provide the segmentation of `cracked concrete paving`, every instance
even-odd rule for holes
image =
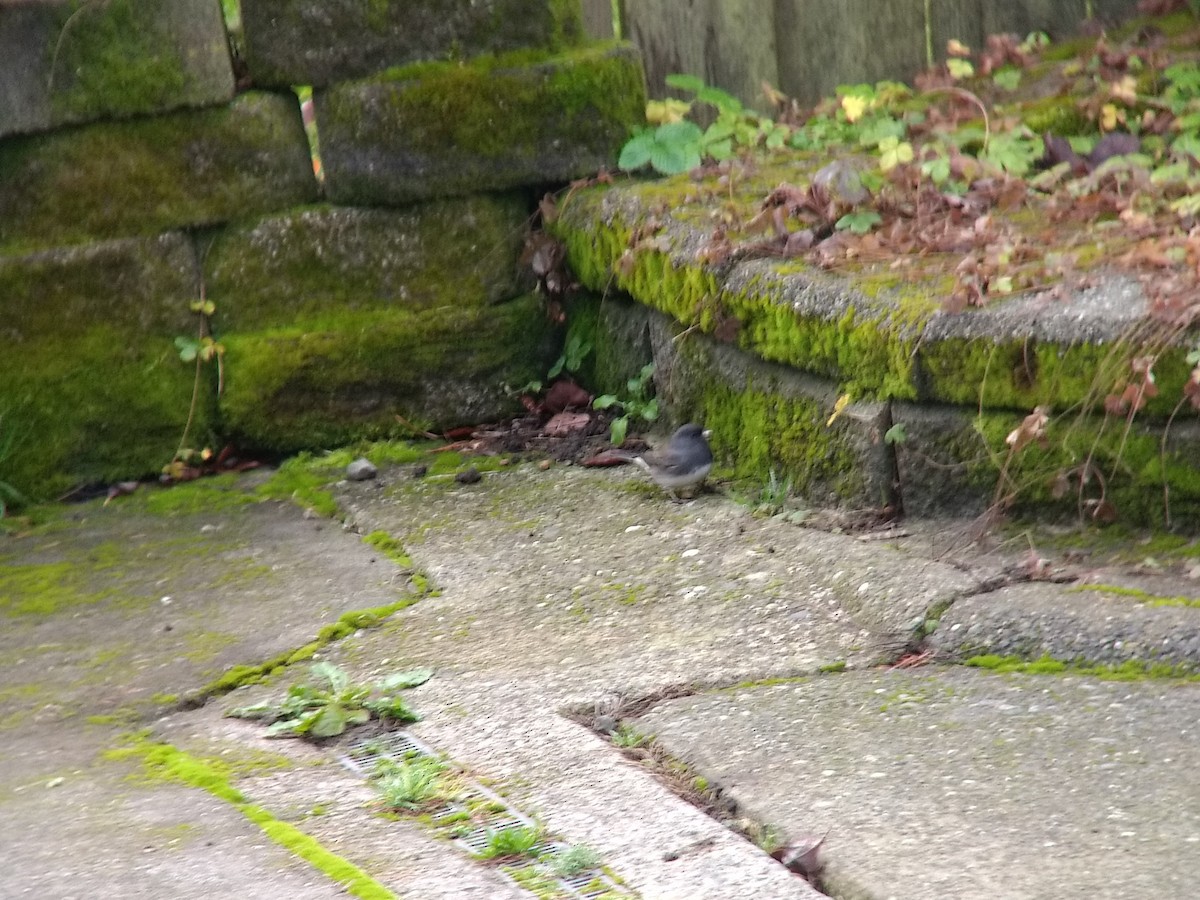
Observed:
[[[380,481],[338,485],[348,529],[385,530],[400,540],[440,592],[322,651],[361,681],[412,665],[430,665],[438,674],[410,696],[424,718],[411,731],[492,786],[560,839],[593,847],[633,891],[647,898],[812,898],[816,892],[751,845],[679,799],[562,710],[604,710],[683,684],[696,695],[657,704],[643,718],[667,748],[723,782],[747,809],[800,835],[829,830],[830,884],[846,897],[978,896],[1003,897],[1171,896],[1173,872],[1195,880],[1196,793],[1186,773],[1198,763],[1195,735],[1197,685],[998,675],[937,667],[907,674],[870,668],[899,654],[928,612],[979,597],[984,578],[915,552],[759,519],[715,494],[678,507],[646,489],[630,473],[513,466],[467,486],[393,469]],[[106,568],[76,585],[92,602],[7,616],[1,643],[0,841],[12,851],[3,896],[332,896],[342,889],[277,847],[225,803],[181,786],[124,782],[132,765],[98,758],[124,728],[149,723],[154,737],[200,755],[266,762],[243,770],[235,784],[244,793],[407,898],[528,896],[411,823],[382,820],[369,809],[370,791],[324,748],[264,739],[257,724],[221,717],[228,708],[279,694],[302,670],[193,710],[169,712],[158,694],[187,693],[231,662],[253,663],[305,642],[340,612],[394,601],[407,576],[345,530],[275,503],[226,507],[156,519],[131,502],[101,510],[94,503],[55,533],[0,544],[7,565],[79,556],[92,542]],[[1102,821],[1106,790],[1128,829],[1151,840],[1125,840]],[[1100,894],[1092,852],[1118,857]],[[1088,872],[1055,863],[1054,845],[1088,860]],[[1065,586],[1044,584],[1043,603],[1063,602]],[[1000,825],[987,830],[992,803],[1002,804]],[[111,712],[128,718],[120,724],[84,718]],[[1150,765],[1146,740],[1166,742]],[[821,668],[843,663],[845,674],[819,676]]]

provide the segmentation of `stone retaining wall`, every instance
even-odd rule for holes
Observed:
[[[638,56],[628,45],[586,43],[577,0],[412,0],[377,3],[319,0],[243,0],[227,24],[219,0],[47,0],[0,4],[0,469],[0,484],[34,498],[54,497],[73,485],[148,475],[173,459],[192,405],[195,365],[182,362],[174,340],[210,332],[225,350],[221,366],[204,364],[188,446],[198,448],[231,438],[247,451],[278,453],[499,417],[517,408],[509,390],[543,375],[562,338],[518,270],[524,231],[541,192],[609,164],[642,117],[646,95]],[[313,85],[320,178],[294,86]],[[201,297],[215,306],[207,318],[190,307]]]

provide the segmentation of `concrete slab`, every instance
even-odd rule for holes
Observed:
[[[369,787],[338,762],[338,747],[267,740],[256,723],[222,717],[230,708],[276,696],[308,674],[302,665],[193,710],[178,703],[233,664],[256,664],[304,646],[343,612],[388,604],[405,595],[411,575],[353,535],[382,529],[400,541],[437,590],[417,603],[318,651],[361,682],[419,664],[436,671],[409,699],[424,717],[411,732],[561,840],[595,849],[632,898],[814,900],[814,888],[671,791],[565,712],[609,717],[631,699],[656,704],[639,725],[718,782],[753,815],[801,835],[829,829],[829,887],[843,897],[1036,897],[1177,896],[1199,876],[1200,799],[1185,773],[1196,765],[1200,685],[998,675],[951,668],[889,673],[872,667],[905,651],[940,610],[943,628],[1013,569],[1007,558],[951,541],[955,528],[880,543],[755,517],[716,492],[674,505],[634,471],[512,465],[461,485],[450,474],[414,479],[410,467],[384,468],[377,480],[336,485],[346,525],[312,518],[287,503],[253,502],[252,483],[222,481],[82,505],[43,532],[0,540],[0,844],[14,851],[0,883],[3,896],[331,897],[343,887],[270,841],[235,805],[179,784],[141,779],[134,762],[104,755],[135,728],[196,757],[228,762],[231,784],[283,825],[297,828],[401,897],[515,898],[526,894],[415,823],[381,818]],[[1045,583],[1036,590],[1081,604],[1115,603],[1111,596]],[[1156,578],[1104,583],[1160,593],[1176,582]],[[1018,634],[1039,620],[1022,615],[1003,626]]]
[[[999,675],[954,669],[836,674],[794,683],[666,701],[639,720],[638,726],[727,787],[754,815],[796,834],[825,833],[826,887],[834,896],[852,898],[1062,898],[1191,897],[1200,874],[1200,791],[1190,774],[1200,762],[1200,684],[1106,682],[1084,677]]]

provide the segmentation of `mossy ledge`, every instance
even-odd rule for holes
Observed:
[[[1062,660],[1045,654],[1033,661],[1019,656],[1004,656],[989,654],[970,657],[962,663],[969,667],[984,669],[999,673],[1013,673],[1043,675],[1068,675],[1089,676],[1104,680],[1117,681],[1170,680],[1186,682],[1200,682],[1200,673],[1187,666],[1132,660],[1117,664],[1091,664],[1084,661]]]
[[[328,850],[314,838],[292,825],[279,819],[266,809],[253,803],[231,784],[229,771],[215,762],[192,755],[169,744],[152,741],[144,735],[134,735],[124,746],[105,752],[106,759],[140,759],[149,779],[180,783],[204,790],[231,805],[250,821],[257,825],[270,840],[302,859],[334,881],[344,886],[347,893],[362,900],[396,900],[397,895],[354,864]]]

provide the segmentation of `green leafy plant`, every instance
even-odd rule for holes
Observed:
[[[626,723],[621,723],[611,734],[610,739],[615,746],[626,748],[635,748],[644,746],[650,742],[651,738]]]
[[[499,859],[523,856],[537,858],[536,848],[542,837],[540,829],[529,826],[518,826],[487,831],[488,839],[484,848],[477,855],[484,859]]]
[[[176,337],[174,342],[183,363],[194,363],[195,369],[192,394],[187,417],[178,447],[171,461],[163,469],[163,475],[177,479],[181,477],[189,463],[198,458],[206,460],[212,451],[197,451],[187,446],[190,432],[198,405],[203,376],[203,367],[206,363],[215,362],[218,374],[217,395],[223,393],[224,376],[223,361],[225,348],[211,336],[211,318],[216,309],[215,304],[205,298],[202,286],[200,299],[190,302],[190,310],[197,314],[199,320],[196,337],[182,336]]]
[[[587,357],[591,354],[593,347],[592,342],[578,333],[573,333],[568,336],[563,352],[552,365],[547,372],[545,382],[538,380],[531,381],[521,389],[521,393],[538,394],[547,383],[552,382],[564,372],[573,374],[579,371]]]
[[[612,421],[610,437],[613,445],[618,446],[624,442],[631,420],[638,419],[648,423],[657,419],[659,412],[658,398],[649,396],[649,392],[655,366],[651,363],[643,367],[637,376],[627,381],[628,397],[620,398],[614,394],[605,394],[598,397],[593,401],[593,409],[604,410],[616,405],[621,407],[622,415]]]
[[[401,722],[417,721],[418,717],[394,692],[424,683],[432,674],[431,670],[421,669],[395,674],[374,685],[353,684],[342,669],[328,662],[313,664],[311,671],[313,683],[293,683],[282,701],[237,708],[227,713],[232,717],[269,720],[268,736],[327,738],[341,734],[351,727],[364,724],[373,717]]]
[[[782,148],[791,132],[791,128],[745,108],[739,100],[723,90],[706,85],[701,78],[674,73],[665,79],[669,86],[695,95],[691,101],[655,101],[648,106],[648,118],[659,120],[655,128],[643,130],[628,141],[622,149],[617,163],[622,170],[633,171],[648,165],[661,174],[676,174],[697,168],[706,160],[720,162],[731,158],[740,150],[761,146],[771,149]],[[705,104],[716,110],[716,119],[705,129],[685,118],[696,104]]]
[[[599,855],[588,847],[581,845],[572,845],[554,855],[551,865],[552,871],[560,877],[567,878],[578,875],[583,872],[598,868],[602,862]]]
[[[377,780],[377,787],[386,806],[391,809],[412,811],[422,809],[433,801],[443,799],[452,793],[445,778],[446,766],[441,762],[429,756],[418,756],[382,767]]]

